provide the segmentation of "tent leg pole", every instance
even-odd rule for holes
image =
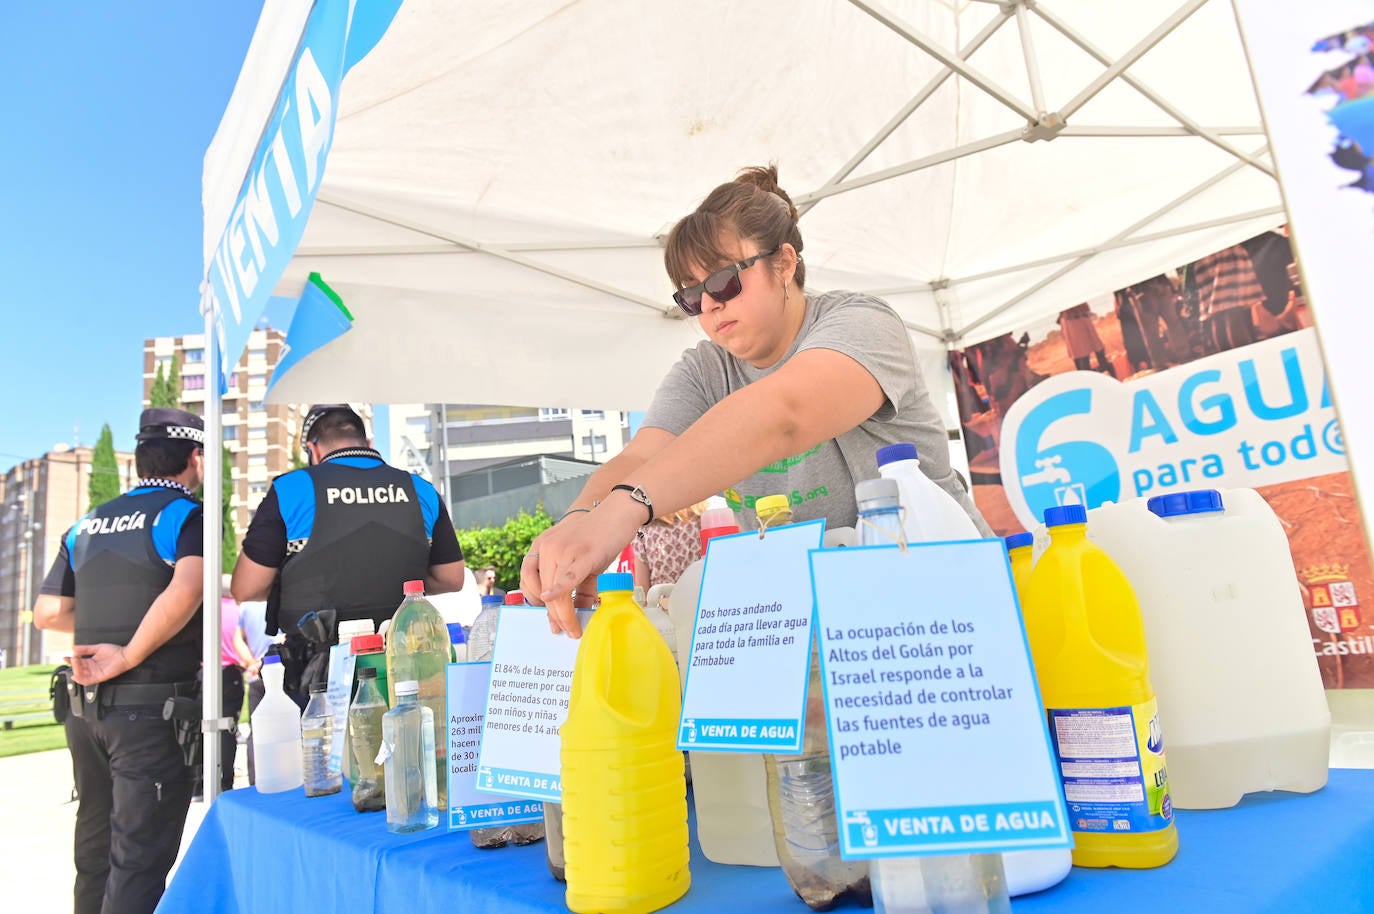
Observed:
[[[202,307],[205,318],[206,392],[203,496],[205,500],[203,542],[203,580],[202,753],[203,794],[206,804],[212,803],[219,792],[221,755],[219,722],[222,715],[220,612],[223,519],[222,514],[222,402],[219,387],[221,357],[217,335],[216,303],[212,295],[206,294]]]

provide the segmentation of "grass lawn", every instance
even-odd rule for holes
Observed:
[[[54,667],[49,665],[35,665],[0,670],[0,719],[10,716],[41,713],[45,716],[15,722],[12,729],[0,729],[0,757],[65,748],[66,742],[64,728],[52,718],[48,690],[51,673]]]

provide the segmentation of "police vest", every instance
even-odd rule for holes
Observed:
[[[76,588],[74,644],[128,644],[155,599],[165,590],[173,577],[174,569],[157,553],[152,534],[153,523],[166,506],[188,496],[176,490],[162,489],[135,495],[123,495],[96,508],[78,523],[71,556]],[[137,667],[116,678],[116,682],[178,682],[193,679],[200,665],[201,615],[199,607],[190,621]]]
[[[339,621],[368,618],[377,623],[390,618],[401,600],[404,581],[424,578],[428,570],[430,549],[421,507],[411,474],[383,464],[364,469],[329,461],[304,470],[312,480],[315,504],[313,525],[305,548],[285,561],[280,571],[280,591],[275,622],[287,633],[296,632],[299,619],[308,612],[323,609],[336,609]]]

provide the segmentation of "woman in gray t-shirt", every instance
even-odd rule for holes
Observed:
[[[915,442],[925,473],[959,501],[984,533],[992,535],[949,464],[945,428],[927,390],[903,323],[884,301],[858,292],[805,293],[805,268],[796,211],[771,167],[745,169],[736,180],[719,186],[669,233],[665,251],[666,271],[679,290],[673,299],[697,321],[709,339],[686,351],[661,384],[641,428],[627,447],[590,477],[569,512],[536,539],[522,566],[521,589],[532,603],[547,603],[553,630],[581,635],[572,607],[588,605],[595,596],[595,578],[645,523],[721,492],[746,524],[752,522],[754,500],[768,494],[788,494],[798,521],[824,516],[832,527],[855,524],[854,483],[878,475],[875,450],[894,442]]]

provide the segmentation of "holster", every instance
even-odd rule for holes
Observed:
[[[100,698],[101,684],[84,686],[76,682],[68,673],[64,681],[71,715],[80,719],[98,720],[102,717]]]
[[[331,608],[305,614],[300,620],[297,631],[287,635],[286,640],[278,647],[284,669],[283,680],[284,690],[288,693],[307,694],[313,685],[327,684],[329,649],[335,642],[337,635],[337,612]]]
[[[176,740],[182,752],[186,767],[197,767],[201,760],[203,735],[201,726],[202,716],[202,707],[199,698],[175,696],[166,699],[162,709],[163,719],[173,722]]]
[[[53,672],[50,679],[49,695],[52,705],[53,716],[58,723],[63,723],[71,713],[71,700],[68,690],[68,684],[72,669],[70,665],[64,664],[57,667]]]

